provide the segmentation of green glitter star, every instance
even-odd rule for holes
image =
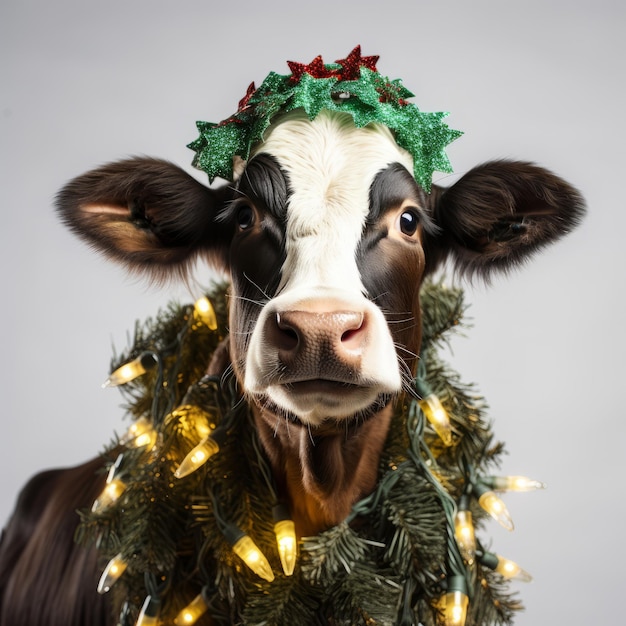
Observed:
[[[271,72],[256,91],[252,85],[236,114],[218,124],[203,122],[197,122],[200,137],[187,146],[196,152],[193,165],[205,171],[212,182],[217,177],[233,180],[233,157],[248,159],[252,146],[263,140],[263,135],[276,115],[302,108],[311,121],[323,110],[341,111],[351,114],[356,127],[363,127],[371,123],[381,123],[393,131],[398,144],[413,156],[415,179],[426,191],[430,191],[433,171],[452,172],[444,147],[463,134],[442,123],[447,113],[424,113],[406,100],[414,95],[403,86],[399,79],[391,80],[381,75],[375,68],[377,57],[362,57],[358,45],[347,58],[333,64],[324,64],[319,56],[309,65],[289,62],[294,74],[282,75]]]

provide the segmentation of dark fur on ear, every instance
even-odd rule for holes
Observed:
[[[520,265],[537,250],[566,234],[578,224],[584,215],[585,203],[579,192],[565,181],[548,171],[530,163],[503,160],[489,162],[474,168],[448,189],[433,189],[431,205],[435,220],[441,231],[435,239],[426,242],[428,271],[432,271],[450,253],[458,270],[467,276],[478,275],[487,279],[492,271],[509,269]]]
[[[69,228],[96,248],[133,271],[150,273],[160,279],[173,270],[183,275],[198,253],[206,255],[220,269],[225,267],[227,246],[230,238],[226,225],[214,223],[215,214],[227,200],[230,191],[228,187],[213,189],[207,188],[177,166],[162,160],[137,157],[109,164],[77,177],[65,186],[57,195],[57,208],[62,219]]]

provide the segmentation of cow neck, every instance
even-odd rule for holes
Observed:
[[[393,404],[389,405],[365,421],[356,425],[346,426],[310,428],[284,421],[275,426],[270,426],[276,419],[268,420],[257,406],[253,408],[254,420],[262,443],[268,455],[279,491],[289,503],[298,536],[313,535],[339,523],[347,517],[354,503],[372,491],[377,483],[379,463],[393,413]]]

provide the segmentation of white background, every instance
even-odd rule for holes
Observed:
[[[525,1],[369,2],[202,1],[114,0],[4,0],[0,6],[0,181],[2,298],[0,332],[0,523],[7,519],[20,486],[40,468],[79,463],[97,453],[123,425],[118,392],[99,388],[107,373],[112,344],[123,349],[135,320],[151,315],[173,295],[188,296],[184,287],[150,288],[99,257],[62,228],[52,209],[55,191],[70,178],[101,163],[137,153],[165,157],[190,170],[191,152],[184,146],[196,137],[195,120],[219,121],[232,113],[250,81],[260,83],[270,70],[288,74],[286,59],[309,63],[318,53],[328,62],[344,57],[359,42],[365,55],[380,54],[379,70],[391,78],[401,77],[423,111],[450,110],[449,125],[466,133],[447,150],[458,175],[487,158],[506,157],[533,160],[576,184],[588,199],[589,213],[581,228],[522,269],[492,284],[467,287],[474,327],[454,343],[453,362],[467,381],[475,381],[490,403],[497,436],[508,443],[504,472],[528,474],[548,482],[547,492],[506,496],[517,527],[513,535],[490,525],[494,549],[520,562],[536,579],[531,585],[519,587],[528,610],[517,619],[518,626],[617,624],[623,594],[625,435],[622,391],[625,375],[624,241],[626,234],[624,195],[626,5],[620,0]]]

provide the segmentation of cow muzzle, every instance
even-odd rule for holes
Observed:
[[[330,298],[309,298],[296,301],[280,297],[267,304],[259,319],[252,336],[247,356],[244,386],[249,393],[259,398],[261,404],[273,406],[287,415],[295,416],[299,421],[316,426],[328,418],[343,419],[359,416],[381,404],[382,400],[399,391],[401,384],[398,361],[391,336],[382,312],[368,300],[360,296],[353,300]]]

